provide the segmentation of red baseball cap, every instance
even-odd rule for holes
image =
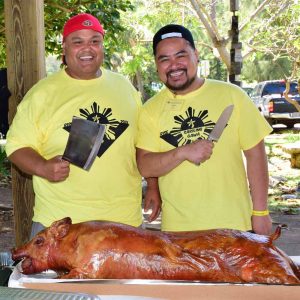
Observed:
[[[76,31],[84,29],[90,29],[100,33],[104,36],[105,32],[102,26],[97,18],[89,14],[85,13],[81,13],[81,14],[76,15],[71,18],[65,23],[63,31],[63,42],[69,34]]]

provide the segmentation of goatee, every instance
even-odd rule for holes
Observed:
[[[183,83],[183,84],[175,86],[169,83],[167,79],[167,82],[165,84],[170,90],[175,91],[183,91],[192,85],[192,84],[195,80],[197,76],[197,75],[194,76],[190,78],[187,78],[186,82]]]

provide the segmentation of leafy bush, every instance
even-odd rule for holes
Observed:
[[[9,165],[10,165],[6,155],[6,152],[2,149],[0,147],[0,176],[7,177],[10,173],[10,169]]]

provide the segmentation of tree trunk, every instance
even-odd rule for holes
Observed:
[[[8,86],[11,93],[9,108],[9,122],[11,122],[16,112],[17,106],[22,100],[27,91],[38,81],[45,76],[45,60],[44,9],[44,1],[40,0],[4,0],[5,18],[5,29],[7,44],[7,54]],[[33,213],[34,197],[31,178],[21,172],[13,165],[12,172],[12,187],[14,211],[16,239],[16,245],[19,246],[28,240],[30,232]]]
[[[141,72],[139,68],[138,68],[135,74],[138,90],[140,91],[143,101],[147,100],[146,97],[147,99],[145,92],[143,84],[143,80]]]

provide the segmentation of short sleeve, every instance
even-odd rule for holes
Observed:
[[[149,107],[146,103],[141,109],[140,111],[138,125],[138,129],[137,148],[153,152],[157,152],[160,150],[159,147],[159,143],[160,139],[159,130],[157,124],[157,123],[151,116],[149,111]]]
[[[239,129],[240,145],[243,150],[247,150],[253,147],[259,143],[266,136],[272,132],[272,128],[261,114],[250,98],[244,92],[240,92],[239,101]]]
[[[38,124],[37,109],[34,104],[34,93],[30,91],[28,93],[19,105],[15,116],[7,134],[7,141],[5,149],[8,156],[20,148],[29,147],[33,149],[38,152],[40,145],[41,135]]]

